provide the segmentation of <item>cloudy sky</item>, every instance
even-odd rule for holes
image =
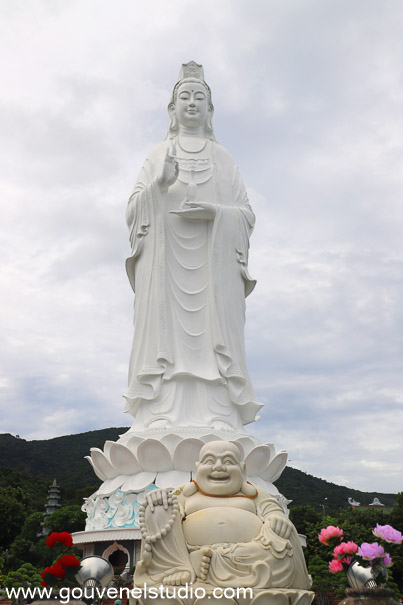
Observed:
[[[403,491],[403,149],[403,2],[397,0],[85,0],[4,0],[0,1],[1,131],[0,302],[0,430],[35,440],[112,426],[129,426],[131,417],[122,413],[132,332],[132,293],[125,274],[124,261],[130,249],[124,216],[126,203],[142,163],[152,146],[165,137],[167,122],[166,106],[181,63],[193,59],[202,64],[214,95],[216,139],[232,153],[241,170],[258,221],[251,243],[250,270],[259,283],[248,299],[246,337],[249,368],[256,391],[265,405],[261,420],[249,428],[253,434],[289,452],[292,466],[328,480],[362,490]]]

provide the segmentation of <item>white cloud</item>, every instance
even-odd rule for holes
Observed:
[[[152,0],[134,3],[127,0],[54,1],[4,0],[0,7],[2,93],[0,101],[2,207],[0,328],[5,348],[1,348],[0,405],[4,415],[1,429],[29,438],[41,438],[131,422],[122,412],[131,334],[132,295],[123,270],[128,247],[124,216],[126,201],[147,151],[167,133],[166,106],[181,63],[193,59],[203,63],[214,96],[216,137],[237,159],[258,219],[251,250],[251,270],[259,284],[248,301],[247,343],[250,369],[256,391],[266,404],[261,421],[249,429],[262,438],[290,451],[294,465],[316,475],[357,488],[395,492],[403,489],[398,465],[402,457],[402,268],[402,100],[403,96],[401,3],[396,0],[360,0],[352,2],[236,1]]]

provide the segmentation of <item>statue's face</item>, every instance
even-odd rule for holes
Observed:
[[[200,459],[196,466],[196,472],[195,479],[201,490],[209,494],[216,495],[232,495],[238,493],[241,489],[244,479],[244,475],[242,465],[237,447],[231,443],[225,442],[212,442],[204,445],[200,453]]]
[[[185,82],[179,86],[175,103],[175,114],[179,123],[189,128],[196,128],[205,125],[209,109],[208,97],[207,92],[204,86],[196,82]]]

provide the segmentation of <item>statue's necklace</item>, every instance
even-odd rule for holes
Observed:
[[[180,139],[180,137],[177,137],[177,140],[179,148],[186,153],[190,153],[190,154],[194,153],[194,154],[202,152],[205,148],[209,139],[206,138],[203,144],[200,149],[194,150],[185,149],[181,144]]]
[[[195,480],[192,480],[198,491],[202,494],[206,496],[218,498],[229,498],[242,497],[250,499],[252,499],[256,498],[258,494],[258,490],[256,488],[256,493],[253,495],[240,494],[224,495],[208,494],[210,493],[205,492],[200,488]],[[252,484],[248,482],[246,482],[250,485]]]

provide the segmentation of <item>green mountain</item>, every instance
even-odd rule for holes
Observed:
[[[65,501],[72,498],[76,499],[76,493],[80,491],[80,498],[93,492],[101,483],[84,457],[90,453],[90,447],[102,448],[106,440],[116,441],[121,434],[127,431],[129,427],[120,427],[93,431],[45,440],[29,441],[6,434],[0,434],[0,466],[22,472],[27,476],[38,478],[49,483],[55,478],[61,486]],[[377,496],[384,505],[393,505],[395,495],[376,492],[368,493],[337,485],[315,477],[288,466],[276,484],[280,492],[293,502],[291,506],[310,504],[320,511],[324,502],[327,510],[334,510],[348,507],[347,498],[351,496],[363,504],[369,504]]]

